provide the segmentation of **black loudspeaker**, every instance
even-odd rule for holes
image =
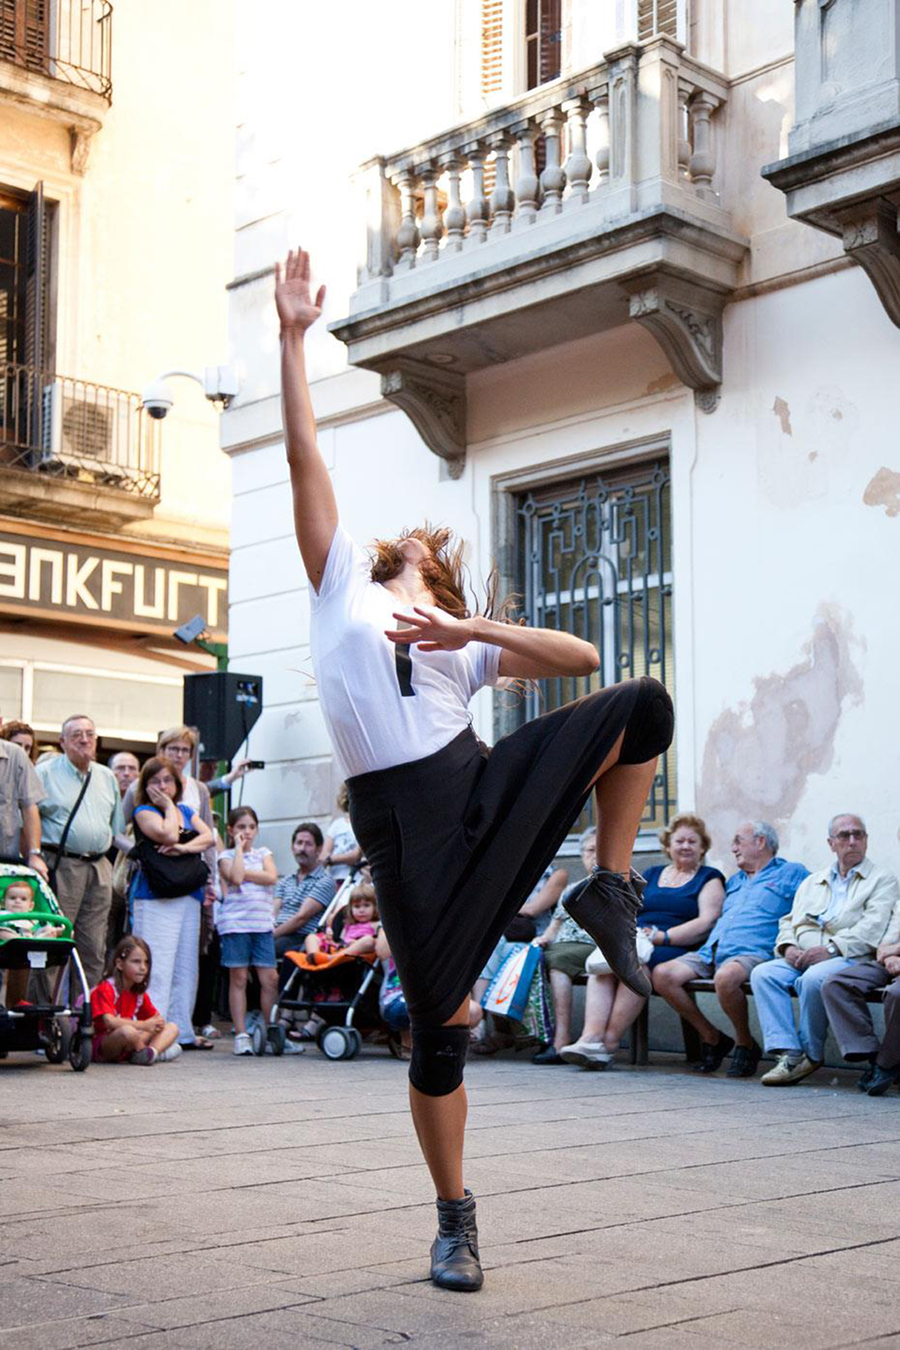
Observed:
[[[185,724],[198,729],[200,737],[200,758],[204,760],[231,760],[260,716],[262,710],[263,680],[261,676],[221,672],[184,675],[183,716]]]

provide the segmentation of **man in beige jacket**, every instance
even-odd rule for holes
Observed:
[[[778,1062],[760,1081],[767,1086],[793,1085],[813,1073],[822,1064],[828,1018],[821,991],[825,980],[861,958],[872,957],[882,941],[898,900],[898,883],[893,874],[871,862],[866,855],[868,839],[865,825],[860,816],[846,813],[833,817],[828,828],[828,845],[836,857],[832,865],[808,876],[797,890],[790,913],[781,921],[775,945],[775,959],[755,967],[750,977],[766,1051],[778,1055]],[[799,1026],[795,1028],[791,995],[795,990],[799,1007]]]
[[[827,979],[823,985],[822,992],[829,1020],[842,1054],[850,1062],[868,1062],[856,1086],[871,1096],[881,1096],[896,1082],[900,1082],[900,900],[898,900],[889,926],[873,958],[854,962]],[[872,993],[884,989],[883,1002],[885,1030],[880,1046],[874,1031],[871,1006],[866,1000]]]

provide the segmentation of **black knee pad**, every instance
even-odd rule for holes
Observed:
[[[409,1072],[409,1079],[412,1086],[425,1095],[439,1097],[452,1093],[462,1084],[469,1040],[469,1028],[464,1026],[419,1027],[413,1024],[411,1030],[412,1048]]]
[[[674,711],[671,698],[662,684],[649,677],[643,677],[640,682],[641,686],[636,704],[626,728],[619,760],[620,764],[637,764],[646,762],[665,752],[672,742],[674,731]]]

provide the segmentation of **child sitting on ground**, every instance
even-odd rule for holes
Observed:
[[[140,937],[128,935],[118,943],[109,962],[107,977],[91,992],[91,1010],[94,1024],[93,1057],[94,1062],[128,1062],[138,1065],[152,1066],[175,1043],[179,1028],[159,1014],[146,992],[150,981],[152,958],[148,944]]]
[[[305,950],[311,964],[323,964],[340,951],[351,956],[374,952],[379,925],[376,895],[372,884],[360,883],[352,889],[347,907],[342,911],[346,919],[339,939],[335,939],[332,927],[328,926],[322,934],[310,934],[305,940]]]
[[[54,938],[59,936],[65,931],[63,926],[40,922],[34,919],[23,918],[14,920],[6,919],[0,925],[0,939],[19,938]],[[24,878],[20,881],[14,881],[7,886],[4,894],[0,895],[0,912],[5,911],[13,913],[28,914],[35,906],[34,893],[30,882]]]

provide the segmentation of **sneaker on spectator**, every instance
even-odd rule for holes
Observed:
[[[184,1051],[181,1043],[175,1042],[156,1057],[159,1062],[165,1062],[172,1061],[180,1057]]]
[[[246,1032],[235,1035],[233,1049],[232,1053],[236,1056],[252,1056],[254,1053],[250,1036]]]
[[[286,1056],[291,1055],[300,1055],[305,1054],[306,1046],[286,1039],[283,1049],[282,1054]],[[267,1041],[265,1048],[265,1055],[275,1055],[275,1051],[271,1042]]]
[[[221,1031],[211,1023],[201,1028],[195,1028],[196,1035],[201,1038],[215,1040],[221,1038]]]
[[[773,1069],[764,1074],[760,1080],[763,1085],[770,1086],[779,1086],[792,1085],[803,1080],[821,1067],[821,1062],[812,1061],[807,1055],[803,1054],[798,1056],[787,1053],[782,1053]]]
[[[135,1052],[130,1057],[130,1063],[134,1065],[149,1066],[155,1064],[159,1057],[156,1051],[153,1047],[147,1046]]]
[[[583,1038],[579,1038],[576,1042],[561,1048],[559,1052],[561,1059],[567,1063],[575,1064],[590,1068],[597,1067],[603,1067],[611,1061],[612,1055],[606,1049],[605,1044],[601,1041],[589,1042]]]

